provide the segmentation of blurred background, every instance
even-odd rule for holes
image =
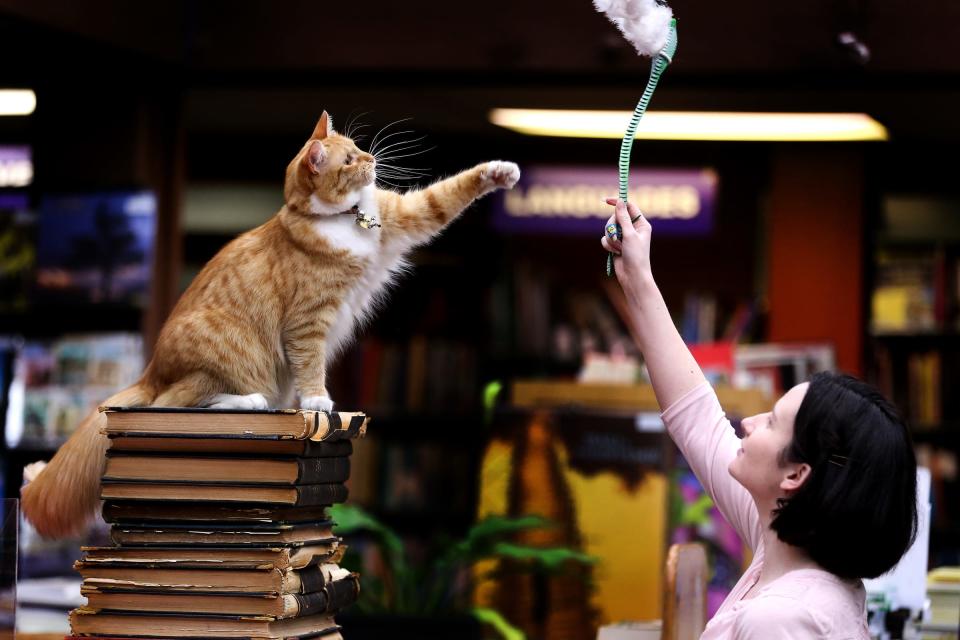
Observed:
[[[598,561],[559,569],[512,567],[502,557],[453,573],[445,608],[406,611],[386,594],[350,614],[454,617],[477,605],[494,609],[531,638],[592,638],[601,624],[659,617],[664,550],[671,542],[698,540],[708,545],[714,609],[748,560],[664,437],[615,283],[604,276],[602,195],[615,195],[619,136],[647,81],[649,66],[587,0],[339,3],[198,0],[171,2],[0,0],[0,90],[14,90],[0,119],[0,316],[3,495],[17,497],[25,463],[48,458],[90,408],[138,376],[165,317],[198,270],[231,238],[265,221],[281,207],[284,169],[326,109],[339,129],[351,122],[364,149],[377,132],[411,144],[401,163],[431,176],[399,185],[414,186],[494,158],[516,161],[525,177],[511,197],[488,197],[474,206],[437,241],[414,254],[415,269],[396,286],[388,303],[331,372],[331,392],[339,407],[372,414],[370,436],[356,447],[350,499],[404,539],[411,564],[427,567],[445,541],[457,540],[484,516],[540,514],[559,524],[548,531],[525,532],[526,542],[582,550]],[[957,178],[960,100],[959,6],[955,1],[845,0],[713,3],[674,0],[680,44],[649,111],[864,114],[881,126],[874,140],[802,140],[790,124],[767,140],[637,139],[630,184],[654,225],[653,261],[656,277],[681,330],[735,418],[768,409],[779,394],[817,369],[836,369],[869,379],[895,401],[910,423],[921,462],[931,473],[928,569],[960,564],[960,498],[957,493],[960,402],[948,386],[960,371],[960,182]],[[82,602],[70,569],[81,541],[55,545],[38,540],[26,525],[21,532],[20,573],[23,629],[64,631],[65,610]],[[533,135],[493,123],[495,109],[623,110],[611,138]],[[349,541],[363,576],[395,581],[375,541],[359,536]]]

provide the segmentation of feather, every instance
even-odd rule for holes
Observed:
[[[666,45],[673,15],[670,7],[656,0],[592,0],[597,10],[607,15],[608,19],[615,24],[640,55],[653,57]]]

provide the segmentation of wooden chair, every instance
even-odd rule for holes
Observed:
[[[708,570],[706,553],[703,545],[698,543],[670,545],[666,562],[664,583],[662,640],[699,640],[707,621],[707,586]]]

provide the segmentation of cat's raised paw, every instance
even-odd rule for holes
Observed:
[[[212,398],[207,406],[216,409],[264,410],[268,408],[268,402],[263,394],[256,393],[247,395],[219,394]]]
[[[333,400],[327,396],[307,396],[301,400],[301,408],[306,410],[321,411],[332,411],[333,407]]]
[[[516,163],[504,161],[490,161],[486,165],[481,174],[484,180],[488,181],[493,186],[499,188],[512,188],[518,181],[520,177],[520,169]]]

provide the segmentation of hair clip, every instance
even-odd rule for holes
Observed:
[[[837,454],[831,454],[828,458],[829,462],[837,466],[842,467],[846,466],[846,465],[849,460],[848,456],[844,456]]]

